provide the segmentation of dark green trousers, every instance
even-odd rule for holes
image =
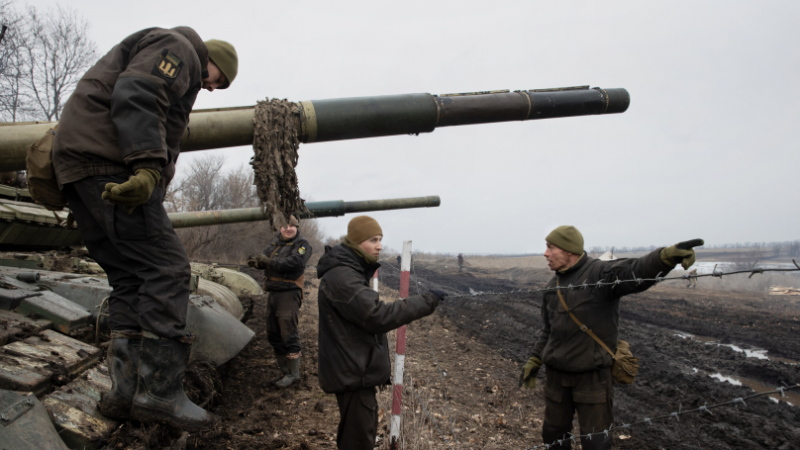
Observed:
[[[293,290],[269,292],[267,308],[267,322],[266,326],[268,341],[276,353],[282,355],[301,352],[301,345],[298,328],[299,318],[299,309],[302,303],[302,291],[298,289]]]
[[[573,428],[573,418],[577,411],[581,434],[601,432],[609,428],[613,421],[613,383],[610,367],[588,372],[563,372],[547,367],[544,391],[546,407],[542,433],[543,443],[549,444],[568,437]],[[612,448],[613,440],[610,436],[596,435],[589,439],[581,439],[582,450],[607,450]],[[550,446],[551,449],[565,450],[571,448],[571,441],[567,440],[559,446]]]

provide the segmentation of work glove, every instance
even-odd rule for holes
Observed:
[[[531,357],[523,367],[522,373],[520,377],[519,383],[519,387],[524,387],[528,389],[533,389],[536,385],[536,379],[538,372],[543,364],[539,358],[534,356],[535,357]]]
[[[159,172],[153,169],[147,168],[136,169],[134,176],[131,176],[127,182],[121,184],[113,183],[106,183],[105,190],[101,195],[103,200],[107,200],[114,204],[125,206],[128,213],[130,214],[136,206],[142,205],[150,199],[154,187],[159,183],[161,176]]]
[[[667,265],[672,266],[679,264],[686,270],[694,264],[696,260],[696,254],[692,247],[705,245],[703,239],[693,239],[695,240],[685,241],[672,246],[664,248],[661,252],[660,256],[662,261]]]
[[[449,295],[445,292],[440,290],[432,289],[428,291],[435,296],[440,303],[442,301]]]
[[[270,261],[266,255],[261,254],[254,256],[250,256],[248,260],[248,266],[253,267],[259,269],[263,269],[267,266]]]

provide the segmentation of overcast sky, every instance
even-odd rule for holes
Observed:
[[[250,105],[269,96],[293,101],[424,92],[435,94],[503,89],[528,89],[583,85],[628,89],[633,100],[625,114],[445,128],[417,137],[404,136],[301,145],[298,172],[302,194],[315,200],[355,200],[440,195],[443,204],[438,208],[372,213],[384,229],[384,243],[396,249],[410,238],[416,250],[475,253],[526,253],[543,251],[544,237],[555,225],[573,224],[583,232],[587,246],[665,245],[700,236],[709,244],[800,239],[797,192],[800,163],[800,69],[800,1],[643,2],[435,1],[361,2],[333,1],[141,1],[133,2],[72,0],[63,3],[85,15],[101,55],[131,33],[145,27],[189,25],[203,37],[227,40],[236,46],[240,59],[239,76],[229,90],[200,94],[194,108]],[[221,149],[231,168],[249,162],[251,147]],[[329,235],[344,235],[349,217],[319,220]],[[210,151],[182,154],[179,168]],[[58,2],[39,0],[31,4],[48,9]]]

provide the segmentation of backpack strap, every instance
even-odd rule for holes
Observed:
[[[601,346],[611,355],[612,359],[616,361],[616,357],[615,355],[604,342],[595,335],[592,330],[580,322],[578,318],[570,311],[566,303],[564,298],[561,293],[559,288],[558,279],[557,282],[557,295],[562,305],[566,311],[570,316],[575,323],[579,326],[580,330],[589,335],[593,339]]]

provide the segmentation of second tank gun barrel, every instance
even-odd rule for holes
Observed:
[[[434,95],[425,93],[302,101],[297,104],[296,124],[301,142],[309,143],[396,135],[428,133],[440,127],[618,113],[625,112],[630,104],[630,96],[624,88],[605,89],[580,86],[567,88],[511,91],[505,90],[455,94]],[[205,110],[191,112],[190,121],[181,144],[181,151],[194,151],[239,146],[252,145],[254,137],[254,106]],[[27,147],[42,136],[54,123],[47,122],[31,124],[1,124],[0,129],[0,172],[25,169],[25,155]]]
[[[306,206],[311,213],[311,216],[301,216],[301,218],[314,218],[342,216],[346,214],[376,211],[430,207],[437,207],[441,204],[439,196],[429,196],[427,197],[404,198],[346,202],[341,200],[335,201],[307,202]],[[169,214],[170,220],[174,228],[182,228],[237,223],[253,221],[264,221],[269,218],[262,213],[260,207],[239,209],[175,213]]]

